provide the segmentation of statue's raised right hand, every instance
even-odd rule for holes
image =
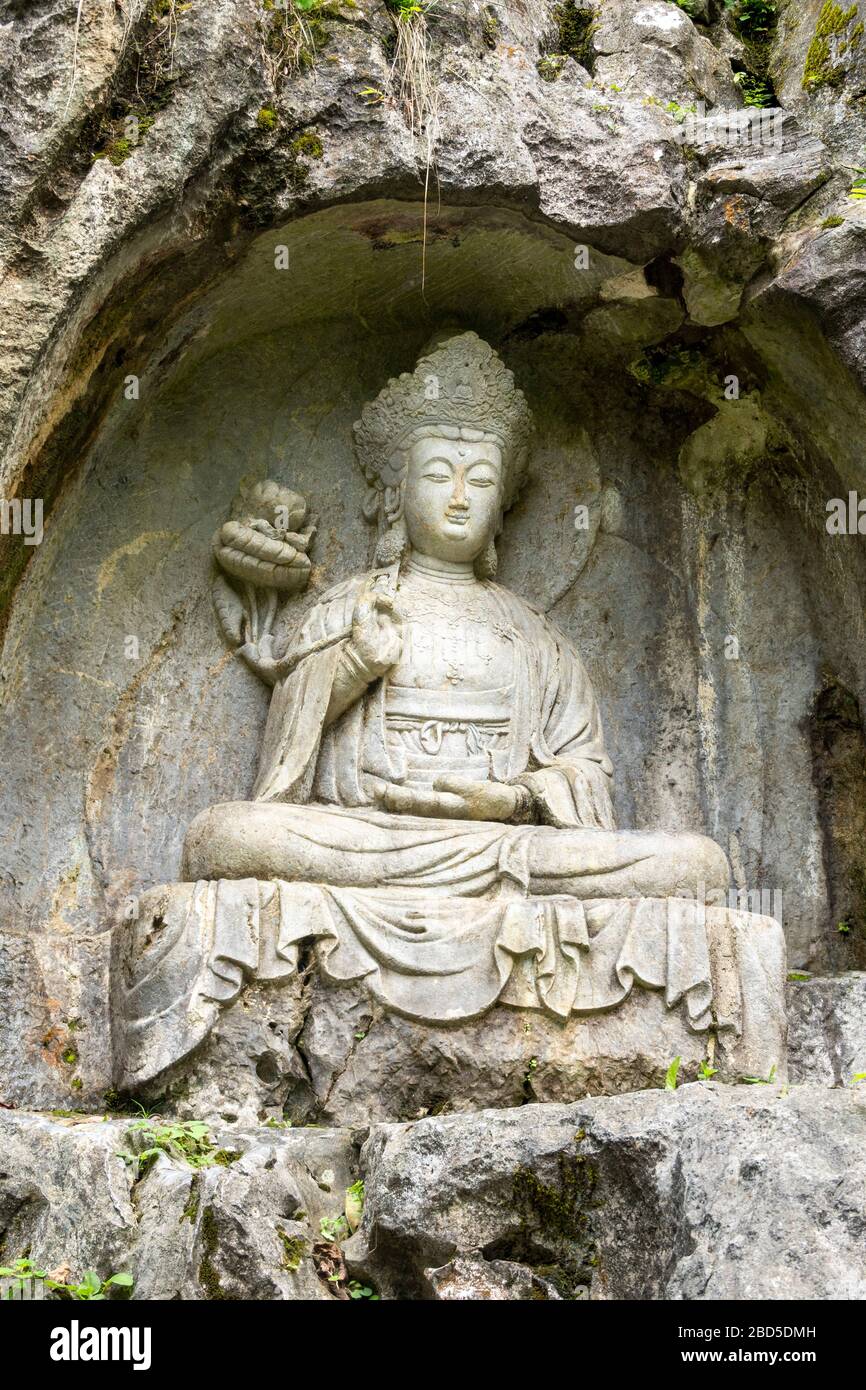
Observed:
[[[368,584],[359,593],[353,613],[350,646],[359,663],[372,680],[382,675],[397,663],[402,653],[402,619],[391,598],[387,595],[377,591]]]

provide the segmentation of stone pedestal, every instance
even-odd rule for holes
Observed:
[[[189,1117],[216,1116],[227,1122],[287,1116],[297,1123],[361,1124],[535,1101],[564,1101],[660,1086],[673,1059],[681,1057],[680,1080],[696,1079],[703,1062],[723,1081],[785,1076],[784,944],[780,925],[768,917],[664,899],[570,902],[555,921],[550,901],[524,898],[499,904],[465,900],[479,916],[477,934],[459,900],[415,901],[409,925],[377,936],[360,905],[341,896],[338,911],[316,886],[249,881],[166,885],[143,896],[139,921],[118,927],[114,1000],[119,1022],[116,1078],[121,1088]],[[440,969],[450,958],[454,981],[469,980],[475,992],[454,990],[453,1018],[442,1018],[443,978],[424,975],[427,950]],[[477,1008],[482,985],[491,1001]]]
[[[401,1121],[436,1114],[545,1101],[567,1102],[594,1095],[610,1095],[662,1086],[669,1064],[680,1055],[680,1081],[697,1080],[701,1064],[711,1056],[719,1081],[736,1082],[747,1076],[785,1078],[784,1032],[780,1020],[740,1038],[691,1031],[658,991],[636,990],[622,1006],[608,1013],[560,1023],[537,1012],[497,1005],[484,1017],[447,1028],[415,1022],[385,1011],[358,986],[333,986],[311,975],[305,985],[249,985],[220,1018],[209,1037],[195,1052],[138,1091],[184,1118],[213,1117],[228,1123],[286,1116],[295,1122],[361,1125],[373,1121]]]

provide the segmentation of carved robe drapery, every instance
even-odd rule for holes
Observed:
[[[359,591],[370,576],[357,576],[326,593],[307,616],[283,661],[287,672],[274,689],[254,795],[256,800],[327,805],[349,808],[373,807],[370,778],[393,782],[402,780],[386,735],[386,681],[378,681],[328,730],[323,726],[342,649],[349,636],[353,611]],[[514,683],[502,780],[520,782],[531,789],[539,819],[552,826],[614,829],[610,792],[612,768],[605,751],[598,707],[585,669],[572,646],[526,603],[497,584],[478,581],[492,621],[506,631],[514,649]]]

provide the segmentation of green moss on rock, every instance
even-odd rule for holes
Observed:
[[[541,44],[541,56],[537,64],[538,73],[545,81],[556,81],[570,57],[588,71],[593,73],[595,56],[591,38],[597,27],[598,9],[593,6],[579,4],[577,0],[563,0],[553,8],[553,18],[556,26],[555,31]]]
[[[560,75],[567,60],[565,55],[559,54],[547,54],[538,59],[537,70],[542,79],[549,82],[556,81]]]
[[[201,1182],[200,1175],[196,1173],[192,1178],[189,1195],[186,1204],[179,1220],[179,1224],[186,1220],[194,1224],[198,1215],[200,1203],[200,1192]]]
[[[322,159],[324,151],[323,142],[319,136],[311,131],[306,131],[296,138],[291,144],[291,150],[297,156],[312,159]]]
[[[554,1181],[545,1181],[526,1165],[517,1169],[513,1182],[513,1202],[519,1216],[523,1250],[514,1252],[515,1256],[531,1266],[542,1277],[553,1283],[562,1297],[571,1299],[584,1296],[596,1262],[596,1250],[591,1228],[591,1212],[598,1204],[596,1196],[597,1172],[584,1155],[559,1154],[557,1160],[557,1173]],[[541,1262],[532,1254],[540,1249],[548,1256]]]
[[[214,1262],[218,1249],[218,1238],[217,1225],[212,1206],[207,1206],[203,1212],[201,1222],[201,1233],[203,1250],[199,1266],[199,1282],[208,1299],[213,1301],[230,1299],[230,1297],[222,1287]]]
[[[806,55],[802,84],[803,90],[812,91],[824,86],[837,86],[843,82],[851,58],[861,43],[864,30],[863,22],[857,22],[858,7],[856,0],[846,11],[832,0],[826,0],[819,15],[814,35]]]
[[[629,365],[629,372],[641,385],[658,388],[691,391],[702,396],[706,395],[709,382],[709,366],[699,351],[683,346],[659,345],[647,349],[641,356]],[[717,383],[713,383],[715,394],[720,394]]]
[[[277,1227],[277,1234],[283,1247],[283,1254],[281,1262],[282,1268],[288,1272],[293,1273],[297,1271],[303,1258],[307,1252],[308,1242],[301,1236],[289,1236],[282,1227]]]
[[[597,26],[598,9],[593,6],[581,6],[574,0],[564,0],[554,7],[553,16],[557,26],[557,41],[558,51],[570,57],[592,73],[594,63],[594,52],[591,40]]]
[[[495,49],[498,41],[500,23],[497,16],[490,6],[485,6],[482,11],[482,36],[485,46],[490,49]]]

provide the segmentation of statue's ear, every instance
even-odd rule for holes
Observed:
[[[384,518],[388,526],[392,526],[403,517],[405,493],[405,475],[396,486],[388,486],[384,489],[382,507]]]
[[[376,521],[379,515],[381,503],[381,489],[370,484],[367,489],[362,506],[362,512],[364,517],[368,522],[372,522]]]

